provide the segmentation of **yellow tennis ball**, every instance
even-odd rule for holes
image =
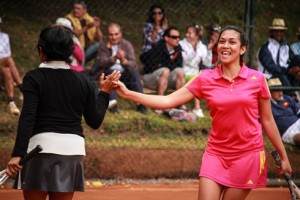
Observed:
[[[94,187],[100,187],[104,185],[99,181],[93,181],[92,184]]]

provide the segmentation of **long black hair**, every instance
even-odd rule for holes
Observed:
[[[72,63],[69,57],[72,55],[74,48],[74,43],[72,37],[72,33],[69,29],[59,26],[50,26],[43,29],[40,34],[38,42],[37,47],[40,51],[41,48],[43,52],[46,56],[47,61],[64,61],[68,63]]]

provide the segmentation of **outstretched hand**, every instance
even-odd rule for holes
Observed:
[[[119,81],[120,76],[121,78],[121,74],[120,72],[115,70],[110,74],[105,77],[104,73],[101,74],[98,84],[98,89],[101,91],[105,92],[109,94],[117,87],[114,83],[113,81]]]
[[[119,81],[113,81],[113,83],[114,83],[117,94],[123,98],[127,98],[128,96],[129,91],[123,82],[122,82],[118,80]]]

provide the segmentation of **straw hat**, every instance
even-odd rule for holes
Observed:
[[[269,26],[269,29],[272,30],[285,30],[289,29],[285,26],[285,23],[283,19],[279,18],[275,18],[272,23],[272,26]]]
[[[296,34],[296,35],[300,35],[300,27],[299,25],[297,33]]]
[[[268,86],[271,87],[275,87],[282,86],[282,84],[279,78],[272,78],[267,81],[268,82]]]
[[[70,20],[66,18],[59,18],[57,19],[55,24],[61,26],[62,26],[71,30],[73,30],[72,24]]]

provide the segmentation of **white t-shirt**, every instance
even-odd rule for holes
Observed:
[[[1,32],[0,33],[0,59],[3,58],[11,56],[11,51],[9,38],[8,34]]]
[[[196,48],[195,50],[192,45],[188,42],[186,38],[179,42],[183,50],[182,52],[183,62],[183,68],[186,75],[195,75],[199,73],[199,65],[201,61],[202,61],[205,66],[211,66],[212,58],[212,50],[208,51],[206,45],[205,45],[200,41],[198,41]]]
[[[120,63],[121,63],[119,59],[116,59],[116,63],[109,68],[113,70],[119,70],[117,71],[123,72],[124,70],[124,69]],[[117,53],[118,49],[118,45],[112,45],[112,56],[115,56]]]

